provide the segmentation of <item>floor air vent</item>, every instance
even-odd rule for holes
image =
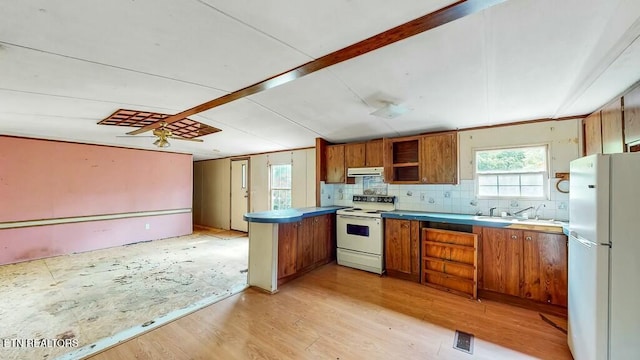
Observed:
[[[454,339],[454,343],[453,347],[458,350],[471,354],[473,353],[473,342],[474,336],[471,334],[456,330]]]

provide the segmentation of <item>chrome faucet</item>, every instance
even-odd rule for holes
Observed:
[[[498,209],[496,207],[492,207],[489,209],[490,215],[490,217],[492,217],[495,215],[493,214],[494,210]]]
[[[535,216],[535,220],[538,220],[539,219],[538,212],[540,208],[541,207],[545,207],[547,206],[543,203],[539,204],[535,209],[534,216]]]
[[[515,216],[519,215],[528,210],[534,209],[534,207],[532,206],[525,208],[521,210],[517,211],[513,213],[513,216]]]

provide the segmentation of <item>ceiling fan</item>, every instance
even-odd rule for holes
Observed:
[[[152,143],[160,148],[169,147],[170,145],[168,140],[169,138],[173,139],[189,141],[198,142],[203,142],[203,139],[194,139],[181,137],[173,134],[172,131],[167,128],[167,122],[161,122],[160,127],[153,130],[153,135],[158,138]]]
[[[153,136],[157,139],[152,143],[160,148],[170,147],[169,139],[183,140],[187,141],[200,142],[204,141],[201,139],[189,138],[181,137],[177,135],[173,134],[171,130],[167,128],[168,123],[163,121],[157,129],[153,129]],[[118,136],[121,137],[131,137],[129,134],[124,136]],[[146,137],[152,137],[151,135]]]

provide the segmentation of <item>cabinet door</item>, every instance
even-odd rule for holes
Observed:
[[[313,233],[314,229],[313,222],[315,218],[311,217],[303,219],[299,224],[298,233],[297,259],[296,263],[297,271],[303,270],[313,265],[314,261]]]
[[[509,295],[520,296],[520,254],[522,246],[522,231],[494,228],[483,228],[482,235],[482,258],[483,288],[489,290]]]
[[[419,160],[420,156],[420,136],[405,137],[389,139],[383,139],[384,143],[384,157],[385,181],[389,183],[403,183],[405,184],[420,183],[420,164]]]
[[[333,261],[336,257],[336,250],[337,246],[336,241],[336,227],[335,223],[336,219],[335,215],[332,214],[322,215],[323,220],[321,223],[323,227],[324,231],[323,236],[324,241],[327,245],[325,251],[326,249],[325,258],[329,261]]]
[[[382,139],[378,140],[371,140],[366,143],[366,149],[365,153],[366,157],[365,166],[370,167],[382,167],[384,162],[383,157],[383,143]]]
[[[421,179],[421,183],[438,184],[455,184],[458,182],[457,177],[458,172],[457,159],[457,133],[448,133],[432,135],[426,135],[422,138],[420,159]]]
[[[624,96],[624,121],[625,143],[631,143],[640,141],[640,85]]]
[[[419,222],[415,221],[391,219],[385,220],[385,267],[390,276],[399,275],[404,278],[416,281],[420,281],[419,226]]]
[[[298,222],[294,223],[288,223],[278,224],[278,279],[295,274],[297,266],[297,258],[298,226]]]
[[[365,155],[366,147],[365,143],[353,143],[351,144],[345,144],[345,164],[346,168],[361,167],[365,167]]]
[[[602,153],[602,138],[601,115],[599,110],[586,117],[583,121],[584,143],[585,151],[585,155],[588,155]]]
[[[345,158],[344,145],[330,145],[326,147],[326,157],[327,183],[345,183]]]
[[[332,250],[332,226],[331,215],[321,215],[313,218],[313,243],[314,263],[325,263],[331,260]]]
[[[313,218],[313,262],[318,263],[322,261],[326,256],[327,248],[327,244],[325,240],[325,232],[323,226],[324,220],[322,216],[317,216]]]
[[[523,262],[522,297],[555,305],[567,306],[567,253],[566,236],[559,234],[553,234],[525,231],[523,233]]]
[[[624,152],[623,125],[621,98],[617,98],[602,109],[601,115],[602,137],[602,145],[603,153],[607,154]]]

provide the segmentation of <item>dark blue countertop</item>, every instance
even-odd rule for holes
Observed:
[[[428,221],[459,224],[485,226],[500,227],[504,227],[510,224],[510,222],[504,221],[500,221],[498,217],[494,220],[477,220],[475,215],[463,214],[442,213],[426,212],[415,211],[395,210],[396,211],[382,213],[382,218],[388,218],[409,220]]]
[[[528,230],[547,231],[568,234],[568,223],[564,222],[545,222],[544,220],[537,223],[533,220],[523,220],[505,219],[498,217],[491,218],[486,216],[480,216],[465,214],[439,213],[401,210],[381,213],[383,218],[425,221],[481,226]]]
[[[243,216],[244,220],[249,222],[264,223],[287,223],[296,222],[308,217],[310,217],[334,213],[339,209],[345,208],[341,206],[329,206],[325,207],[310,207],[279,210],[275,210],[259,212],[248,213]]]
[[[568,234],[568,223],[561,222],[532,224],[531,221],[521,220],[504,219],[499,217],[490,218],[485,216],[478,216],[466,214],[439,213],[429,212],[398,210],[382,213],[383,218],[425,221],[492,227],[531,230],[554,232]],[[334,214],[338,210],[345,207],[339,206],[330,206],[326,207],[310,207],[248,213],[243,216],[245,221],[260,223],[288,223],[300,221],[305,218],[327,214]]]

